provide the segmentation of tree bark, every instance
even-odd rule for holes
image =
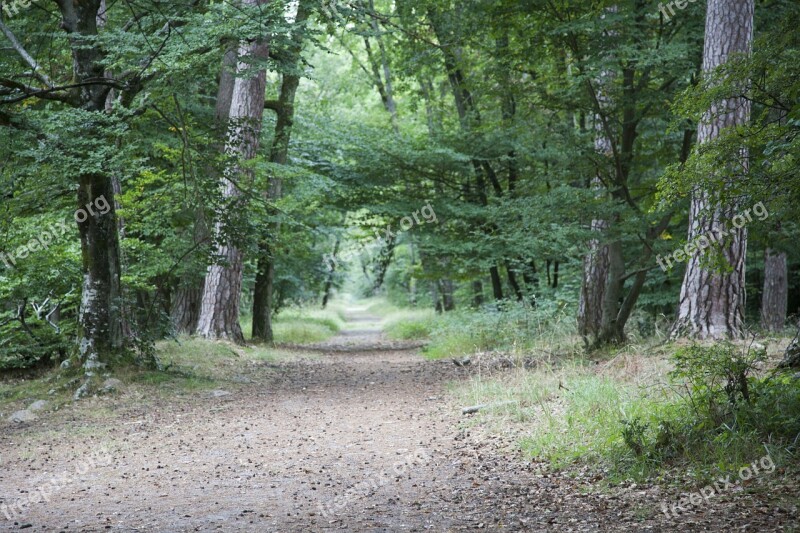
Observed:
[[[271,321],[273,310],[275,266],[275,255],[274,250],[280,231],[280,222],[275,220],[259,243],[259,252],[252,310],[253,316],[253,339],[268,343],[274,342],[274,335]],[[299,81],[299,76],[291,75],[284,75],[277,111],[278,117],[275,130],[275,135],[270,160],[274,163],[284,165],[288,162],[288,150],[294,114],[294,100]],[[283,185],[281,177],[272,176],[266,196],[267,201],[275,201],[281,198]]]
[[[240,76],[243,72],[250,69],[250,65],[245,62],[244,58],[266,59],[268,52],[267,42],[260,39],[253,42],[243,42],[239,49],[239,58],[230,109],[226,151],[233,161],[227,169],[223,187],[223,196],[231,200],[233,205],[241,204],[241,192],[236,183],[252,181],[252,172],[243,167],[240,162],[255,158],[259,143],[265,99],[266,73],[262,68],[249,78]],[[206,338],[227,339],[237,343],[245,343],[239,320],[243,265],[243,253],[230,238],[223,236],[215,254],[224,260],[209,267],[206,278],[200,315],[198,322],[198,334]],[[218,236],[224,235],[222,223],[218,222],[215,229]],[[248,4],[257,4],[260,0],[244,0]]]
[[[761,325],[763,329],[773,332],[780,332],[784,329],[787,315],[788,297],[788,283],[787,254],[767,248],[765,253],[764,281],[761,308]]]
[[[583,265],[583,276],[578,311],[578,333],[584,337],[594,337],[599,333],[602,321],[602,305],[604,298],[609,265],[609,259],[608,246],[601,244],[599,239],[590,239],[588,244],[589,252],[584,258]],[[608,227],[606,222],[602,220],[592,220],[591,225],[592,232],[602,232]]]
[[[597,338],[602,330],[603,314],[610,263],[609,246],[601,243],[603,238],[599,236],[589,240],[588,246],[589,252],[584,258],[583,275],[578,311],[578,331],[581,336]],[[589,86],[590,97],[596,102],[594,121],[595,137],[594,146],[595,152],[608,159],[614,156],[613,142],[610,136],[612,132],[604,127],[607,123],[605,115],[611,104],[608,92],[615,79],[615,71],[604,70],[599,73],[596,90]],[[600,234],[607,233],[609,222],[602,219],[593,219],[590,224],[590,231]],[[598,197],[605,195],[605,187],[598,174],[591,179],[589,186],[595,190]],[[617,5],[606,8],[606,12],[617,12]],[[585,127],[582,121],[581,130]]]
[[[196,332],[199,320],[205,283],[205,275],[199,276],[188,275],[181,278],[175,288],[171,313],[172,324],[178,334],[190,334]],[[237,51],[235,47],[230,47],[223,57],[214,114],[216,128],[220,133],[220,151],[224,151],[223,135],[227,128],[235,81],[235,71],[237,64]],[[198,206],[196,210],[193,235],[195,246],[209,238],[209,231],[202,206]]]
[[[502,285],[502,281],[500,276],[498,267],[494,265],[489,268],[492,288],[494,298],[496,301],[504,299],[503,289]]]
[[[280,231],[280,221],[275,221],[259,243],[259,251],[252,312],[253,316],[253,339],[270,344],[274,342],[274,335],[271,318],[274,311],[275,247]],[[289,147],[294,121],[295,99],[300,80],[299,73],[284,73],[281,85],[278,103],[275,109],[277,116],[274,138],[270,154],[270,162],[281,165],[287,165]],[[294,23],[295,29],[291,49],[292,63],[295,70],[299,69],[300,54],[302,49],[302,31],[300,27],[308,18],[307,0],[299,1]],[[272,176],[266,196],[267,202],[279,200],[283,193],[283,182],[279,176]]]
[[[745,261],[747,242],[747,230],[730,228],[731,235],[722,245],[722,255],[730,267],[730,272],[720,273],[702,268],[700,253],[696,252],[689,258],[682,285],[677,319],[672,330],[672,336],[684,335],[701,339],[735,337],[742,335],[744,320],[745,288]],[[703,71],[708,73],[727,62],[731,53],[750,53],[753,31],[754,0],[708,0],[703,61]],[[737,211],[737,205],[720,205],[709,191],[695,190],[692,196],[689,222],[688,243],[704,235],[718,236]],[[698,126],[698,143],[702,144],[716,139],[724,129],[747,123],[750,115],[750,102],[744,98],[734,97],[715,103]],[[741,174],[748,172],[748,153],[743,147],[740,154]]]
[[[322,305],[322,309],[326,308],[331,296],[337,264],[336,257],[338,253],[340,245],[340,237],[337,235],[334,245],[333,252],[331,258],[330,267],[323,291]]]
[[[481,280],[475,280],[472,282],[473,296],[473,307],[477,309],[481,307],[484,303],[483,284]]]
[[[83,280],[82,296],[79,314],[79,353],[85,369],[90,370],[105,366],[105,359],[121,350],[125,344],[120,311],[121,305],[120,256],[117,225],[114,206],[113,182],[108,175],[85,175],[80,177],[78,196],[79,210],[88,205],[96,205],[97,199],[104,198],[111,209],[106,215],[89,216],[84,222],[78,224],[81,241]]]
[[[89,214],[83,222],[77,219],[81,242],[83,284],[79,316],[79,355],[84,368],[90,372],[105,365],[108,358],[122,349],[125,344],[120,311],[122,305],[120,273],[120,253],[113,181],[111,176],[104,174],[85,174],[78,177],[78,209],[86,211],[88,205],[97,206],[100,199],[109,205],[109,211],[103,215]],[[86,45],[87,41],[97,34],[97,24],[102,0],[89,0],[79,3],[69,0],[57,2],[62,18],[61,26],[67,34],[71,46],[73,83],[86,84],[76,91],[75,107],[97,113],[103,113],[110,88],[104,85],[92,85],[90,80],[104,79],[103,53],[99,47]],[[95,133],[90,123],[87,127],[87,137]]]

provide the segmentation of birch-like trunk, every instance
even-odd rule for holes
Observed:
[[[194,333],[197,329],[200,314],[205,283],[205,276],[199,276],[187,275],[180,279],[175,289],[170,313],[173,326],[177,333]],[[237,64],[237,50],[233,47],[226,52],[223,58],[215,107],[215,124],[218,131],[226,132],[235,82],[235,71]],[[194,233],[194,244],[198,245],[208,239],[208,229],[202,207],[198,207],[196,211]],[[225,150],[221,143],[220,150]]]
[[[243,207],[242,192],[236,184],[252,182],[252,172],[244,167],[242,162],[255,158],[259,145],[266,88],[266,72],[262,68],[247,78],[241,74],[252,69],[246,59],[265,60],[268,54],[268,45],[264,40],[240,44],[239,59],[230,108],[226,150],[232,161],[226,170],[223,182],[223,196],[231,201],[231,209]],[[236,244],[226,237],[222,223],[218,221],[215,230],[220,242],[217,246],[216,254],[221,262],[209,266],[206,277],[200,315],[198,322],[197,333],[205,338],[226,339],[243,344],[244,339],[239,321],[243,266],[243,254]],[[245,4],[257,4],[257,0],[246,0]]]

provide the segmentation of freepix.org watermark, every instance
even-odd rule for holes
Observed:
[[[27,244],[18,247],[14,250],[6,253],[0,252],[0,263],[4,264],[6,268],[10,269],[17,266],[17,262],[26,258],[34,253],[48,249],[51,244],[66,235],[70,230],[72,219],[67,219],[53,224],[47,227],[34,238],[30,239]],[[97,217],[102,216],[110,212],[111,206],[104,196],[100,196],[92,202],[77,210],[72,218],[79,224],[85,222],[90,216]]]
[[[14,520],[20,517],[28,506],[43,502],[49,502],[52,496],[75,482],[80,481],[80,477],[86,474],[92,469],[112,465],[113,459],[107,448],[103,447],[79,462],[74,472],[65,471],[53,476],[48,482],[27,493],[27,495],[10,503],[0,505],[0,513],[8,520]]]
[[[366,496],[377,489],[390,483],[392,475],[385,470],[371,474],[367,479],[358,483],[349,489],[342,495],[337,497],[325,504],[319,503],[318,508],[323,518],[335,516],[337,512],[341,511],[354,499]],[[427,465],[430,461],[430,457],[424,448],[418,448],[414,452],[407,455],[404,459],[393,464],[392,470],[395,476],[400,476],[406,474],[408,468],[415,466],[422,466]]]
[[[19,10],[25,9],[31,6],[32,0],[13,0],[6,2],[2,2],[2,12],[9,18],[17,15],[21,11]]]
[[[400,232],[407,231],[416,225],[420,225],[426,223],[437,223],[438,219],[436,214],[429,201],[425,206],[418,210],[414,211],[411,215],[403,217],[399,222],[399,229],[395,231],[390,223],[382,230],[375,229],[375,235],[376,239],[365,248],[368,255],[371,249],[385,244],[394,240]],[[357,250],[353,250],[338,256],[331,254],[324,254],[323,259],[329,270],[334,270],[340,262],[349,260],[360,255],[364,251]]]
[[[656,261],[665,273],[672,268],[673,261],[678,262],[682,262],[688,260],[696,252],[700,254],[704,253],[712,244],[721,245],[731,233],[730,229],[722,228],[716,235],[711,232],[698,236],[681,248],[668,255],[664,258],[660,255],[656,256]],[[769,217],[769,212],[763,202],[759,202],[750,209],[745,210],[744,212],[733,217],[731,221],[733,225],[736,229],[741,229],[748,223],[753,221],[753,215],[760,221],[762,221]]]
[[[692,508],[707,504],[711,498],[724,492],[732,490],[742,481],[746,481],[764,473],[771,473],[775,471],[775,464],[770,456],[766,455],[759,460],[754,462],[748,466],[742,467],[738,473],[738,480],[731,480],[731,475],[721,477],[714,483],[703,487],[700,491],[682,494],[682,496],[678,502],[669,506],[663,501],[661,507],[663,513],[668,517],[673,518],[679,516],[679,512],[684,513]]]
[[[673,0],[665,4],[661,3],[658,4],[659,11],[664,17],[667,22],[673,17],[675,16],[675,6],[680,10],[682,10],[689,6],[688,5],[696,2],[698,0]],[[669,10],[669,14],[667,14],[667,10]]]

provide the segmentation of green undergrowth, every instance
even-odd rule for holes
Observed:
[[[533,308],[516,302],[506,302],[496,308],[488,307],[473,313],[465,312],[448,315],[436,330],[437,342],[431,345],[427,353],[432,358],[451,357],[478,352],[498,351],[518,354],[544,350],[555,352],[573,351],[579,342],[574,335],[574,319],[569,309],[554,303]]]
[[[321,342],[331,338],[344,328],[346,320],[344,310],[340,305],[332,304],[325,309],[299,308],[292,308],[281,311],[273,320],[273,330],[276,344],[307,344]],[[243,331],[247,339],[252,338],[252,317],[245,317],[243,321]]]
[[[433,310],[408,309],[396,311],[388,315],[383,321],[382,326],[388,337],[395,340],[427,340],[431,338],[433,329],[438,318],[436,314]]]
[[[647,348],[627,347],[606,360],[573,359],[541,362],[530,370],[517,369],[490,377],[477,376],[453,389],[462,404],[487,406],[465,424],[484,426],[485,430],[498,433],[514,432],[522,450],[531,457],[550,464],[553,468],[570,470],[574,465],[596,470],[609,481],[671,479],[705,481],[768,456],[779,466],[797,465],[797,448],[800,431],[800,382],[789,375],[773,375],[763,370],[763,357],[747,356],[747,347],[723,344],[707,346]]]
[[[574,321],[569,310],[556,304],[535,308],[516,302],[502,302],[478,310],[468,309],[438,314],[428,309],[400,309],[384,301],[377,301],[369,307],[370,312],[383,316],[384,329],[390,338],[402,340],[429,340],[424,352],[425,356],[431,359],[463,356],[479,352],[495,351],[517,353],[546,348],[573,351],[580,341],[574,336]]]

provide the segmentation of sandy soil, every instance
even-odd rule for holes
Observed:
[[[354,531],[621,531],[788,530],[798,522],[797,509],[776,506],[758,495],[734,494],[690,514],[670,519],[659,511],[666,495],[659,487],[627,486],[609,490],[595,487],[596,478],[554,474],[514,452],[513,441],[458,427],[464,416],[447,398],[446,383],[468,377],[469,368],[421,359],[413,345],[385,341],[369,316],[353,316],[354,327],[326,343],[311,347],[320,357],[287,363],[249,366],[246,379],[224,385],[224,392],[192,392],[139,406],[130,393],[83,400],[100,413],[87,421],[76,408],[67,408],[27,425],[2,424],[0,440],[0,499],[9,507],[19,498],[32,499],[19,510],[4,508],[12,517],[8,521],[0,507],[0,530],[63,531]],[[58,488],[45,489],[47,502],[34,492],[56,476]]]

